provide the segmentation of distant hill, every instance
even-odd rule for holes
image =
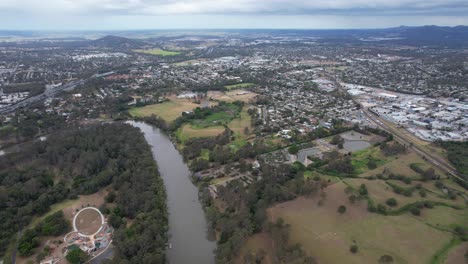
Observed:
[[[384,41],[388,43],[394,43],[407,45],[420,46],[445,47],[452,48],[468,48],[468,26],[443,27],[430,25],[430,26],[411,27],[403,26],[395,28],[375,29],[325,30],[306,30],[302,31],[298,30],[290,31],[277,31],[274,33],[287,34],[306,35],[318,37],[325,39],[338,39],[342,41],[358,40],[365,41]]]
[[[124,49],[128,49],[137,48],[144,44],[143,43],[143,42],[139,40],[131,39],[123,37],[109,35],[104,37],[103,37],[90,42],[90,46],[98,47],[103,48]]]

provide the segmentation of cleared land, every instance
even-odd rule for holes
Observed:
[[[246,90],[240,89],[235,89],[237,90],[232,90],[227,92],[217,91],[209,91],[208,94],[208,98],[211,98],[212,100],[230,102],[238,101],[242,101],[247,103],[253,100],[258,94]]]
[[[83,233],[81,234],[89,235],[93,234],[97,232],[101,226],[101,217],[99,213],[95,210],[91,209],[86,209],[82,211],[81,211],[76,218],[76,225],[78,232]]]
[[[250,253],[253,254],[259,254],[262,250],[265,254],[262,264],[269,264],[274,263],[272,254],[273,252],[273,241],[269,233],[260,233],[254,235],[247,240],[241,250],[239,256],[235,261],[236,264],[245,264],[243,257]]]
[[[204,128],[197,128],[193,126],[190,124],[185,124],[176,132],[177,136],[181,142],[185,142],[187,139],[201,137],[207,137],[216,136],[222,133],[226,129],[222,126],[215,126]]]
[[[429,263],[434,253],[452,240],[452,234],[431,227],[409,214],[405,214],[397,216],[385,216],[367,212],[367,203],[350,204],[344,191],[346,187],[345,183],[339,182],[325,189],[326,197],[322,206],[317,205],[321,197],[306,198],[302,197],[292,201],[279,204],[268,210],[270,219],[274,220],[280,217],[287,223],[291,225],[291,241],[301,243],[308,254],[315,257],[321,263],[376,263],[381,256],[387,254],[392,256],[396,263]],[[345,205],[348,210],[341,216],[336,209],[341,205]],[[357,254],[350,253],[349,249],[355,243],[359,249]]]
[[[161,56],[173,56],[181,54],[181,52],[174,51],[170,51],[159,49],[146,49],[148,50],[136,49],[138,50],[133,50],[134,52],[147,54]]]
[[[172,100],[159,104],[148,105],[143,107],[134,108],[129,111],[132,116],[139,117],[150,116],[153,114],[159,116],[168,122],[172,122],[180,116],[181,116],[183,112],[187,111],[191,111],[201,105],[196,104],[186,99],[170,99]]]

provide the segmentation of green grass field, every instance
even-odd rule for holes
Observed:
[[[395,158],[390,157],[387,157],[382,153],[378,147],[372,147],[356,152],[355,151],[352,155],[352,164],[354,168],[356,174],[358,175],[370,170],[367,165],[370,156],[374,161],[378,168],[379,167],[385,164]]]
[[[245,135],[245,126],[252,132],[251,123],[251,118],[247,111],[248,107],[244,107],[238,116],[240,116],[229,121],[232,117],[232,113],[220,112],[209,116],[203,120],[197,120],[189,124],[185,124],[176,131],[176,135],[180,142],[184,143],[187,139],[199,137],[207,137],[219,135],[224,131],[224,126],[217,124],[225,124],[235,133],[236,140],[231,144],[234,151],[246,144],[245,139],[249,137],[249,134]],[[230,109],[234,111],[238,111],[238,109]]]
[[[133,108],[129,111],[132,116],[139,117],[149,116],[153,114],[159,116],[169,123],[173,121],[180,116],[181,116],[184,111],[191,111],[200,105],[184,100],[173,100],[158,104],[148,105],[143,107]]]
[[[175,56],[181,54],[181,52],[174,51],[170,51],[159,49],[150,49],[146,50],[138,49],[137,50],[133,50],[134,52],[147,54],[159,56]]]
[[[234,89],[242,88],[246,88],[251,87],[256,85],[253,83],[240,83],[238,84],[228,85],[224,87],[229,90]]]

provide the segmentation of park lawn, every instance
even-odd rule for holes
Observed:
[[[147,50],[139,49],[133,50],[134,52],[147,54],[161,56],[173,56],[181,54],[181,52],[173,51],[162,50],[162,49],[157,48],[155,49],[145,49]]]
[[[241,112],[240,113],[240,118],[233,119],[228,125],[228,126],[235,134],[239,134],[245,137],[248,137],[249,135],[245,133],[245,128],[247,127],[250,134],[253,130],[251,124],[251,116],[247,113],[248,107],[249,106],[244,106]]]
[[[345,183],[340,182],[329,186],[325,190],[326,196],[323,205],[319,206],[318,201],[322,197],[318,196],[307,198],[301,197],[291,201],[278,204],[268,209],[269,221],[274,221],[280,217],[284,219],[285,223],[290,224],[290,235],[292,243],[300,243],[307,254],[316,258],[319,263],[377,263],[380,256],[387,254],[392,256],[395,263],[428,263],[431,259],[434,252],[441,248],[452,239],[452,234],[435,229],[425,224],[408,214],[396,216],[385,216],[368,212],[366,203],[362,202],[352,205],[344,191],[346,187]],[[336,210],[340,205],[345,205],[348,209],[342,216]],[[357,254],[350,253],[349,248],[355,242],[359,249]]]
[[[368,158],[371,157],[375,160],[377,167],[379,167],[395,159],[395,157],[387,157],[380,151],[379,147],[375,146],[352,153],[352,164],[354,168],[355,174],[357,175],[361,174],[370,170],[367,165],[368,162]]]
[[[224,104],[222,111],[216,112],[211,114],[207,116],[202,119],[198,119],[191,121],[192,127],[198,129],[207,128],[213,126],[219,126],[228,125],[232,120],[236,118],[240,115],[241,109],[238,105],[232,104]]]
[[[200,105],[194,103],[184,99],[176,99],[159,104],[148,105],[143,107],[132,108],[129,112],[132,116],[139,117],[151,116],[153,114],[161,117],[167,122],[171,122],[181,116],[183,112],[187,111],[191,111],[196,108],[200,106]]]
[[[256,85],[253,83],[238,83],[240,84],[236,84],[224,86],[225,88],[229,90],[241,88],[246,88],[251,87]]]

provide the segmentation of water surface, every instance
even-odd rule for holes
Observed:
[[[175,148],[167,135],[157,128],[142,122],[129,121],[128,123],[141,129],[147,141],[152,147],[153,156],[157,163],[161,177],[163,178],[166,189],[169,214],[169,228],[171,248],[167,250],[168,261],[172,264],[183,264],[187,263],[200,264],[207,264],[214,263],[214,251],[216,243],[208,239],[207,224],[204,212],[198,198],[198,190],[192,183],[189,178],[191,174],[179,152]]]

